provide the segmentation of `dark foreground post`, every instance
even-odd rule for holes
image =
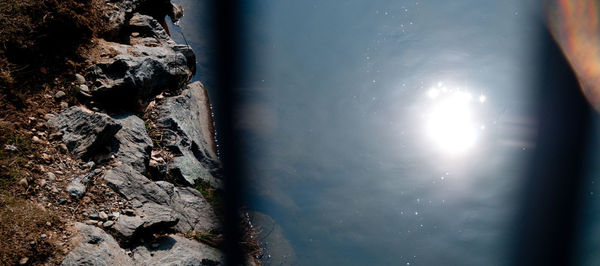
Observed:
[[[545,26],[543,28],[540,41],[537,45],[539,63],[538,68],[539,72],[532,85],[538,90],[539,100],[538,114],[539,128],[535,154],[528,170],[522,197],[522,205],[515,221],[514,240],[511,244],[513,265],[571,265],[576,233],[575,227],[580,203],[578,199],[580,188],[585,172],[583,168],[587,152],[588,134],[591,129],[591,119],[593,111],[580,90],[578,82],[573,71]]]
[[[244,191],[243,181],[240,170],[244,169],[238,150],[240,146],[240,138],[234,130],[235,119],[234,114],[234,108],[239,96],[237,89],[243,77],[243,71],[241,63],[243,47],[242,38],[244,29],[242,28],[240,6],[236,0],[217,0],[211,2],[211,6],[214,11],[214,21],[210,24],[214,25],[214,42],[216,50],[215,57],[211,61],[215,62],[216,72],[215,86],[217,95],[216,99],[219,109],[215,110],[216,116],[216,127],[224,170],[225,198],[224,222],[225,244],[224,248],[227,265],[243,265],[245,256],[240,245],[242,235],[240,227],[240,219],[238,212],[241,206],[240,202]]]

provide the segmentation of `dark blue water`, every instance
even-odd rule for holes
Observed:
[[[249,206],[274,218],[293,247],[298,265],[501,265],[507,263],[508,239],[517,205],[516,199],[523,183],[524,165],[535,147],[536,121],[531,118],[535,103],[529,80],[533,72],[532,44],[534,17],[531,8],[519,0],[395,1],[387,0],[365,1],[301,1],[281,0],[277,1],[249,1],[245,7],[244,16],[249,32],[246,43],[249,56],[246,60],[248,79],[243,81],[244,102],[239,107],[238,127],[246,136],[244,150],[249,167],[245,170],[252,183]],[[426,131],[431,114],[441,100],[427,96],[432,89],[441,90],[445,88],[473,94],[472,115],[476,116],[477,136],[467,151],[457,154],[444,152]],[[204,82],[211,90],[210,49],[206,20],[191,16],[203,16],[204,6],[198,1],[181,1],[188,13],[181,22],[186,38],[198,55],[199,71],[195,78]],[[486,101],[477,102],[484,95]]]

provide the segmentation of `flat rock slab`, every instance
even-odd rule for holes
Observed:
[[[199,179],[208,182],[214,187],[221,187],[221,181],[219,177],[219,173],[221,166],[217,153],[211,107],[206,90],[200,82],[195,82],[188,85],[186,89],[178,96],[167,98],[163,104],[158,108],[159,112],[157,123],[164,131],[165,142],[175,156],[172,162],[168,167],[171,173],[181,177],[189,184],[194,184]]]
[[[61,113],[49,119],[48,123],[59,130],[63,133],[62,138],[66,145],[68,150],[76,156],[85,160],[90,159],[94,154],[103,152],[108,143],[113,139],[116,133],[120,130],[122,126],[106,114],[96,113],[89,111],[77,106],[73,106]]]
[[[184,233],[191,231],[202,232],[218,232],[220,229],[220,224],[214,213],[212,208],[199,192],[191,188],[180,187],[176,187],[170,183],[163,181],[153,182],[127,165],[121,165],[106,172],[104,179],[107,185],[132,203],[136,209],[136,213],[140,213],[145,214],[141,221],[146,222],[153,217],[167,217],[171,215],[179,220],[173,227],[178,231]]]
[[[79,242],[78,246],[66,256],[61,265],[65,266],[92,265],[134,265],[133,259],[128,256],[125,250],[121,249],[120,247],[113,237],[109,235],[101,229],[94,226],[85,225],[81,223],[77,223],[76,228],[79,234],[75,237],[75,241]]]
[[[224,260],[222,253],[218,250],[204,244],[175,235],[162,238],[157,242],[158,246],[153,247],[148,244],[138,247],[133,250],[133,257],[136,262],[145,265],[221,265]]]
[[[186,265],[223,265],[224,258],[220,251],[204,244],[175,235],[166,236],[161,238],[156,242],[152,244],[146,244],[131,248],[131,256],[127,255],[126,250],[120,247],[115,239],[100,228],[94,226],[77,223],[76,226],[78,233],[74,239],[76,248],[66,256],[61,265],[65,266],[86,265]]]

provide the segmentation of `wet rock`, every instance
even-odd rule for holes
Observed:
[[[80,243],[74,250],[67,254],[61,265],[67,266],[68,265],[134,265],[134,261],[126,254],[125,250],[121,249],[116,241],[109,235],[102,230],[96,227],[77,223],[76,226],[78,233],[76,241]]]
[[[168,147],[175,156],[168,167],[170,173],[180,177],[191,185],[198,179],[208,182],[214,187],[221,187],[221,182],[219,175],[221,166],[217,154],[212,116],[209,99],[206,90],[200,82],[193,82],[179,96],[168,98],[159,108],[158,126],[163,129],[164,139]]]
[[[91,54],[101,54],[108,55],[94,60],[98,63],[88,68],[88,77],[95,81],[91,87],[92,95],[106,106],[121,109],[127,106],[134,107],[140,100],[144,101],[158,94],[166,89],[177,89],[193,75],[195,64],[195,56],[189,46],[177,44],[168,36],[158,21],[149,16],[135,13],[129,21],[128,29],[140,33],[139,37],[130,40],[130,45],[101,41],[96,47],[98,51]]]
[[[87,184],[89,180],[88,177],[84,176],[85,175],[80,175],[73,179],[67,187],[67,191],[72,197],[79,198],[83,197],[87,189]]]
[[[136,262],[145,265],[222,265],[224,259],[222,253],[218,250],[201,243],[190,240],[176,235],[164,237],[157,242],[158,246],[154,247],[150,244],[146,244],[138,247],[133,250],[133,257]]]
[[[130,167],[126,165],[122,165],[107,171],[104,177],[106,184],[122,196],[128,200],[139,205],[135,210],[139,213],[147,213],[150,207],[149,206],[160,205],[170,210],[172,215],[180,221],[174,227],[179,231],[184,233],[190,231],[205,232],[218,231],[220,227],[217,219],[211,207],[198,191],[191,188],[184,188],[176,187],[166,181],[153,182]],[[125,215],[118,220],[125,219]]]
[[[95,154],[107,150],[105,148],[122,126],[107,115],[103,114],[93,113],[86,111],[80,107],[72,107],[48,120],[49,124],[63,132],[63,139],[69,151],[80,158],[87,159],[91,157]]]

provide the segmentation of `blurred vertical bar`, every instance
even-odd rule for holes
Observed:
[[[591,129],[591,119],[592,110],[581,91],[577,78],[559,47],[547,29],[545,25],[540,25],[542,29],[540,42],[537,46],[539,66],[533,85],[538,91],[539,98],[538,119],[540,123],[534,157],[528,169],[522,197],[523,204],[516,218],[514,241],[511,245],[513,265],[570,265],[572,260],[579,206],[578,196],[584,176],[584,166],[587,149],[588,134]]]
[[[224,224],[225,244],[224,248],[227,265],[245,265],[245,255],[240,245],[242,238],[239,211],[241,206],[240,202],[245,191],[241,170],[244,169],[238,150],[240,146],[240,136],[235,132],[234,125],[236,120],[234,109],[239,97],[237,90],[243,77],[244,72],[241,64],[244,50],[243,43],[244,30],[240,10],[240,3],[235,0],[217,0],[211,2],[210,6],[214,12],[213,30],[216,50],[212,61],[215,62],[216,73],[215,84],[218,105],[219,109],[215,110],[216,124],[223,168],[225,190],[224,207]]]

